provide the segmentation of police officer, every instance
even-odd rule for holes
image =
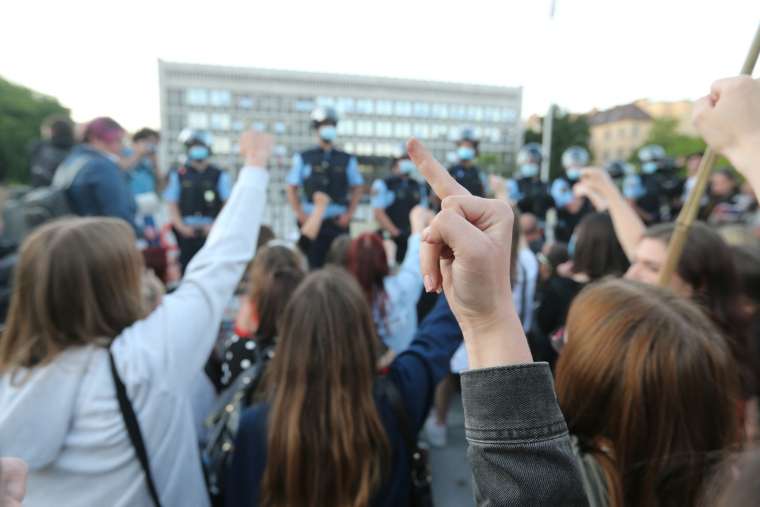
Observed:
[[[541,145],[537,143],[528,143],[521,148],[517,158],[518,172],[514,178],[507,180],[507,190],[510,200],[517,206],[521,213],[529,213],[535,216],[542,225],[545,221],[548,210],[554,206],[547,184],[540,180],[540,169],[543,157]]]
[[[332,242],[336,237],[349,232],[349,224],[363,194],[363,179],[359,171],[356,158],[343,151],[336,149],[334,145],[337,134],[338,113],[332,108],[320,108],[313,110],[311,117],[311,124],[318,137],[318,146],[294,156],[292,167],[287,178],[287,197],[299,223],[303,224],[314,209],[313,194],[319,191],[328,195],[331,201],[326,210],[319,234],[311,244],[307,254],[310,266],[314,269],[321,267]]]
[[[373,209],[375,218],[383,230],[387,232],[396,245],[396,262],[402,263],[406,252],[408,238],[411,232],[409,214],[416,205],[426,204],[425,193],[425,186],[413,177],[417,172],[415,164],[411,161],[405,146],[400,146],[392,162],[392,176],[377,180],[373,183],[371,191],[371,205]]]
[[[604,168],[612,180],[627,200],[635,206],[636,201],[644,195],[645,191],[640,177],[636,172],[632,165],[622,160],[614,160],[605,164]]]
[[[472,128],[465,128],[460,133],[459,137],[456,142],[457,149],[456,154],[459,162],[455,165],[449,168],[449,172],[456,181],[465,188],[473,195],[481,197],[485,197],[486,191],[486,185],[484,176],[482,172],[475,162],[479,152],[479,140]]]
[[[574,187],[580,180],[581,170],[589,164],[589,154],[585,148],[578,146],[571,146],[565,150],[562,156],[562,164],[565,170],[564,174],[555,179],[551,187],[551,196],[554,201],[557,214],[557,223],[555,227],[555,239],[560,242],[569,243],[575,228],[584,216],[594,210],[593,206],[586,197],[575,196]]]
[[[652,144],[644,146],[639,150],[638,155],[641,165],[641,172],[640,177],[644,190],[644,195],[636,201],[637,210],[644,221],[648,224],[658,223],[671,218],[672,212],[682,194],[685,181],[677,175],[675,164],[666,156],[666,152],[662,146]]]
[[[180,252],[180,262],[183,272],[192,258],[202,247],[214,221],[231,192],[231,181],[228,172],[210,163],[212,138],[207,132],[185,129],[180,133],[179,140],[185,147],[186,160],[170,173],[168,183],[164,193],[164,199],[168,202],[169,215]]]

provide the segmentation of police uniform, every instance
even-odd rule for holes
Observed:
[[[461,185],[471,193],[472,195],[480,197],[485,197],[486,192],[486,188],[481,170],[475,165],[466,166],[460,163],[451,167],[449,170],[450,175]]]
[[[564,243],[569,243],[575,229],[582,218],[593,211],[593,207],[587,198],[583,198],[583,204],[577,213],[572,213],[566,208],[575,198],[572,187],[581,180],[572,180],[564,174],[553,181],[551,189],[551,197],[553,198],[557,212],[557,222],[555,228],[555,240]]]
[[[175,234],[180,252],[180,261],[183,271],[194,255],[198,252],[205,242],[206,237],[201,228],[203,226],[211,225],[221,210],[231,191],[229,176],[224,170],[210,164],[203,170],[196,169],[190,165],[182,165],[172,172],[164,196],[168,202],[176,203],[183,221],[186,225],[198,228],[195,237],[186,237],[175,230]]]
[[[306,214],[311,214],[314,208],[313,197],[315,192],[320,191],[328,195],[331,200],[325,213],[323,222],[317,237],[309,246],[307,255],[311,268],[315,269],[321,267],[332,242],[336,237],[349,232],[348,227],[341,227],[337,222],[337,218],[349,209],[351,188],[363,184],[363,179],[359,173],[356,159],[344,151],[333,149],[326,150],[320,147],[316,147],[297,154],[294,158],[292,167],[287,179],[288,184],[302,188],[301,197],[303,209]]]
[[[425,190],[424,185],[410,177],[397,175],[381,180],[376,180],[372,187],[372,207],[376,209],[384,209],[389,219],[399,229],[400,234],[392,239],[397,246],[396,253],[396,260],[399,264],[403,261],[406,251],[408,238],[411,233],[411,226],[409,216],[412,209],[416,206],[423,203],[425,199]]]
[[[554,202],[549,192],[548,185],[542,182],[539,178],[533,177],[521,177],[523,178],[507,180],[507,191],[511,201],[515,203],[521,213],[529,213],[534,215],[541,223],[545,222],[548,210],[554,206]]]

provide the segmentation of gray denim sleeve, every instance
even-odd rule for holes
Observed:
[[[588,506],[579,467],[571,445],[565,421],[557,403],[551,372],[546,362],[468,371],[461,375],[468,455],[472,468],[477,505],[490,507],[513,506]]]

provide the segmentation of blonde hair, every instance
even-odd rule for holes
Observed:
[[[130,226],[122,220],[110,218],[66,218],[51,222],[39,228],[23,242],[14,275],[13,292],[6,328],[0,339],[0,373],[49,363],[60,353],[68,347],[103,341],[109,342],[144,314],[141,295],[142,258],[135,245],[135,236]]]

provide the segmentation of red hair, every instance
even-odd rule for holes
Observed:
[[[370,305],[374,306],[375,300],[379,302],[381,317],[385,316],[385,296],[384,278],[389,275],[388,261],[382,239],[377,233],[365,233],[360,235],[351,242],[347,255],[347,268],[353,275],[359,283]]]

